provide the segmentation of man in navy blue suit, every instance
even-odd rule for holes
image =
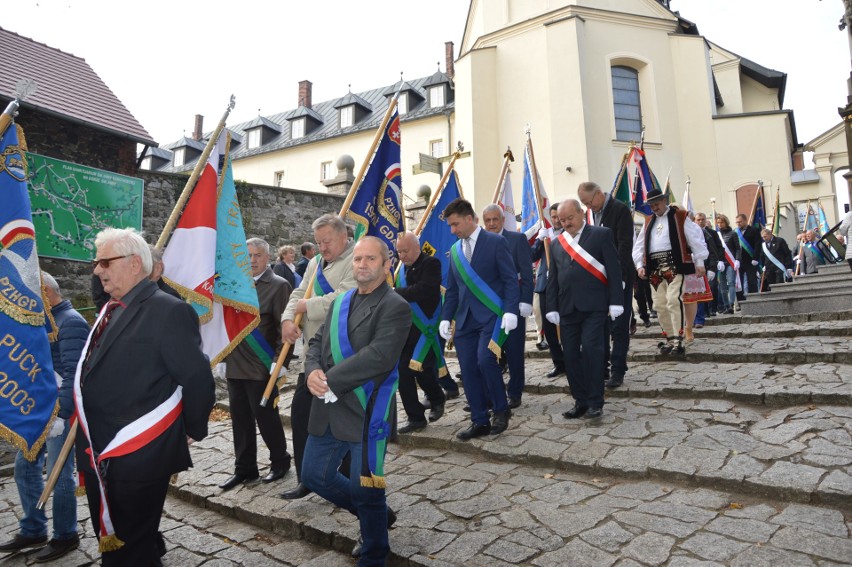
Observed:
[[[452,232],[459,240],[451,249],[451,265],[439,331],[442,337],[449,340],[452,335],[450,329],[452,320],[456,321],[455,340],[466,399],[471,409],[471,426],[456,435],[461,440],[504,432],[508,425],[510,412],[497,355],[508,334],[517,327],[518,319],[519,287],[517,275],[506,239],[487,232],[477,225],[476,217],[470,202],[460,198],[453,201],[442,212]],[[490,399],[493,405],[493,421],[489,420],[487,403]]]
[[[525,354],[526,317],[532,316],[533,280],[532,261],[530,245],[525,235],[515,231],[504,230],[505,216],[500,205],[492,204],[483,208],[482,219],[485,231],[503,236],[507,241],[517,277],[520,293],[519,311],[520,319],[517,328],[507,337],[504,347],[510,377],[507,389],[509,410],[520,406],[525,383],[524,352]]]
[[[567,420],[587,416],[591,418],[601,417],[602,413],[604,386],[605,343],[608,339],[606,315],[615,321],[624,311],[621,272],[618,255],[610,228],[586,225],[579,201],[570,199],[560,203],[558,215],[564,230],[552,245],[546,296],[546,318],[560,327],[566,367],[571,393],[575,401],[574,407],[562,414]]]

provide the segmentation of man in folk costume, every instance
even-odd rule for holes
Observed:
[[[575,419],[587,415],[592,419],[602,416],[604,387],[605,343],[609,338],[607,330],[607,315],[613,321],[623,314],[623,290],[620,264],[614,238],[609,228],[588,225],[584,220],[584,213],[578,200],[568,199],[559,204],[558,215],[564,229],[551,248],[551,259],[548,278],[546,316],[554,325],[559,325],[570,390],[575,403],[573,408],[561,414],[567,419]]]
[[[352,264],[358,288],[338,294],[326,317],[324,324],[310,341],[305,364],[308,389],[313,396],[308,438],[302,472],[304,485],[333,504],[354,514],[360,522],[361,544],[358,566],[383,565],[389,552],[388,528],[395,518],[387,507],[385,493],[384,461],[386,446],[391,429],[390,416],[398,381],[397,365],[411,325],[411,310],[407,302],[390,288],[386,282],[390,264],[388,248],[380,239],[365,235],[354,247]],[[351,454],[350,474],[348,478],[337,470],[347,452]]]
[[[504,228],[505,217],[500,205],[492,204],[485,207],[482,214],[484,227],[489,232],[503,236],[507,241],[512,258],[519,288],[519,312],[520,318],[518,326],[507,338],[504,347],[510,377],[507,388],[509,410],[520,406],[525,384],[525,366],[526,318],[532,315],[533,285],[532,254],[526,235],[515,231],[509,231]]]
[[[786,242],[783,238],[773,235],[771,230],[764,227],[761,231],[761,236],[763,241],[760,251],[761,260],[764,267],[762,291],[771,291],[771,284],[777,284],[784,283],[793,277],[793,262],[791,252]]]
[[[282,339],[294,345],[304,334],[294,323],[297,314],[302,313],[301,325],[307,341],[311,339],[323,323],[332,304],[340,294],[355,287],[356,283],[352,271],[352,254],[355,246],[348,238],[346,225],[340,217],[328,213],[315,220],[312,227],[319,251],[307,268],[302,282],[292,294],[282,317]],[[306,386],[306,373],[299,374],[291,405],[291,423],[294,455],[298,485],[294,489],[286,491],[279,496],[285,499],[299,499],[311,493],[301,482],[301,471],[305,446],[308,436],[308,426],[312,405],[312,397]],[[313,286],[310,298],[305,298],[309,286]],[[303,361],[307,350],[303,350]]]
[[[686,211],[668,203],[667,196],[656,188],[648,192],[647,201],[654,215],[647,217],[634,245],[632,257],[639,277],[649,279],[654,291],[653,298],[662,330],[664,340],[657,345],[661,353],[684,352],[683,346],[685,323],[685,312],[682,299],[685,274],[694,274],[703,279],[706,273],[703,261],[709,256],[702,231],[693,221],[689,220]]]
[[[209,414],[215,402],[215,386],[208,360],[202,352],[198,317],[192,306],[157,289],[157,284],[148,279],[153,263],[147,242],[133,229],[109,229],[96,235],[95,271],[111,299],[100,313],[83,350],[74,384],[75,405],[80,427],[77,437],[77,466],[84,479],[93,526],[99,538],[103,566],[157,566],[166,549],[158,530],[170,476],[192,465],[187,439],[200,440],[207,436]]]
[[[625,311],[607,327],[612,341],[606,340],[606,362],[612,366],[605,385],[609,388],[616,388],[622,385],[627,369],[627,354],[629,349],[630,325],[632,310],[635,271],[632,260],[632,250],[635,236],[632,210],[625,204],[602,191],[599,185],[593,182],[584,182],[578,186],[578,198],[587,209],[589,224],[610,228],[618,254],[623,285],[623,296],[622,305]]]
[[[246,241],[251,270],[258,299],[260,318],[258,326],[252,333],[243,339],[225,359],[229,406],[231,415],[235,458],[235,474],[218,487],[228,491],[241,483],[259,478],[257,459],[257,429],[270,452],[270,472],[261,480],[266,483],[282,479],[290,468],[291,457],[287,451],[287,444],[277,404],[273,402],[264,406],[260,405],[276,352],[280,344],[280,319],[293,289],[287,280],[275,274],[269,266],[270,252],[269,243],[259,238],[251,238]],[[278,389],[274,387],[269,399],[278,401]]]
[[[456,322],[454,338],[466,397],[471,410],[471,426],[457,434],[458,439],[465,440],[506,431],[511,414],[502,377],[501,369],[497,359],[508,334],[518,326],[519,287],[517,275],[506,239],[486,231],[477,225],[476,216],[470,202],[460,198],[451,202],[443,211],[444,218],[455,236],[460,239],[451,248],[451,265],[439,333],[448,341],[452,335],[450,329],[452,319]],[[493,421],[489,419],[488,406],[490,400],[493,410]]]
[[[435,422],[443,415],[446,396],[438,381],[439,372],[443,376],[447,374],[437,328],[440,317],[442,268],[439,260],[422,252],[419,240],[414,233],[407,232],[400,235],[397,241],[397,253],[402,264],[396,278],[395,292],[408,302],[412,310],[412,324],[399,363],[399,393],[409,422],[399,429],[399,433],[408,433],[424,428],[427,424],[424,407],[419,400],[417,393],[417,383],[423,390],[430,404],[429,421]]]

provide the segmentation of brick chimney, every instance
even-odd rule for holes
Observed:
[[[445,63],[446,73],[450,78],[454,78],[454,44],[451,40],[445,43]]]
[[[195,116],[195,124],[192,136],[193,140],[200,141],[203,135],[203,115],[197,114]]]
[[[298,101],[298,106],[304,106],[307,108],[312,108],[312,84],[309,80],[304,80],[299,82]]]

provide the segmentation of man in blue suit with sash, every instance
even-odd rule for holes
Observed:
[[[452,320],[456,321],[455,340],[466,398],[471,409],[471,426],[457,434],[458,439],[466,440],[490,434],[499,434],[507,429],[510,414],[500,366],[497,358],[508,334],[517,327],[518,320],[519,288],[517,276],[506,239],[487,232],[477,225],[476,216],[470,202],[460,198],[451,202],[443,211],[444,218],[459,241],[451,247],[451,265],[439,331],[447,341],[452,336],[450,329]],[[489,419],[488,406],[489,399],[493,405],[493,421]]]

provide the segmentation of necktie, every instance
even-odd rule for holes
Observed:
[[[119,301],[115,300],[110,300],[107,304],[103,315],[94,330],[86,357],[86,362],[94,349],[99,345],[99,341],[105,330],[115,309],[123,304]]]
[[[468,261],[468,263],[471,259],[472,255],[472,251],[471,238],[467,237],[469,238],[464,239],[464,246],[463,244],[464,252],[465,256]]]

